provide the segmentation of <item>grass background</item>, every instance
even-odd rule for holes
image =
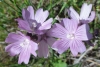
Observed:
[[[65,9],[70,8],[68,7],[73,6],[76,11],[77,9],[77,12],[80,12],[80,9],[82,5],[84,2],[90,4],[90,3],[93,4],[93,9],[96,13],[96,17],[94,21],[91,23],[90,24],[92,34],[95,30],[96,29],[98,29],[98,34],[100,34],[100,29],[99,31],[100,27],[100,0],[22,0],[24,1],[20,0],[0,0],[0,67],[84,67],[86,66],[91,67],[89,66],[88,65],[92,62],[88,62],[84,59],[87,59],[89,57],[94,58],[100,60],[100,42],[98,42],[94,49],[86,55],[86,57],[81,60],[84,60],[79,63],[80,64],[73,65],[73,59],[70,58],[73,58],[70,52],[71,51],[67,51],[61,55],[58,55],[55,51],[51,50],[50,51],[50,56],[47,58],[46,59],[42,58],[34,58],[32,55],[30,61],[28,65],[22,64],[21,65],[17,64],[18,58],[17,56],[13,57],[11,57],[5,52],[4,47],[8,44],[4,44],[6,43],[4,42],[6,37],[7,37],[8,33],[18,31],[16,30],[20,30],[17,27],[17,21],[16,23],[14,19],[19,18],[17,17],[21,17],[21,12],[23,8],[27,8],[27,6],[32,5],[36,11],[39,8],[43,8],[45,10],[49,10],[50,14],[49,17],[53,17],[54,19],[57,15],[61,18],[68,17],[65,11]],[[100,67],[98,64],[94,64],[93,67]],[[94,42],[96,39],[95,37],[92,41]],[[56,20],[53,22],[57,22]],[[99,35],[96,37],[100,37]],[[87,48],[89,47],[87,44]],[[79,53],[79,55],[78,58],[80,55]]]

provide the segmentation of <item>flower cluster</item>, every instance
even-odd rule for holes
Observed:
[[[80,14],[80,17],[79,14],[72,8],[74,7],[70,7],[68,10],[68,16],[69,14],[70,18],[71,19],[67,18],[62,19],[61,23],[54,23],[56,24],[52,25],[53,20],[54,19],[50,18],[47,20],[48,15],[49,17],[49,12],[47,10],[45,11],[44,12],[42,8],[39,9],[35,12],[32,6],[28,6],[27,9],[23,9],[22,12],[22,18],[19,18],[15,20],[18,22],[18,27],[22,30],[26,31],[28,33],[24,34],[23,34],[20,32],[19,31],[15,33],[13,32],[8,35],[5,41],[7,43],[9,43],[9,45],[5,47],[6,52],[8,52],[10,56],[20,55],[19,56],[18,62],[20,65],[23,61],[26,64],[28,64],[31,54],[35,56],[35,58],[38,54],[38,57],[42,57],[47,58],[49,54],[49,47],[53,49],[59,53],[60,54],[61,54],[70,48],[71,52],[72,52],[73,56],[77,56],[78,52],[81,53],[83,53],[86,49],[84,42],[84,41],[88,41],[88,40],[92,39],[92,35],[89,31],[90,29],[88,23],[89,23],[94,20],[95,16],[95,12],[90,10],[92,9],[92,4],[88,5],[86,4],[88,3],[84,3],[82,6]]]

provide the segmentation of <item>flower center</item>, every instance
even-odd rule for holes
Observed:
[[[28,46],[29,45],[29,41],[30,40],[26,39],[19,45],[22,47]]]
[[[37,27],[37,24],[34,22],[32,23],[33,27]]]
[[[70,39],[74,39],[75,37],[75,35],[73,34],[67,34],[67,38]]]

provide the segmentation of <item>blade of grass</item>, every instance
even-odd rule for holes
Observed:
[[[11,8],[16,12],[17,11],[20,16],[21,14],[22,13],[17,10],[4,0],[2,1],[7,5],[11,7],[9,8]]]
[[[51,2],[49,7],[48,5],[48,10],[50,10],[58,4],[62,2],[62,0],[58,1],[54,3],[52,3],[52,0],[50,1]]]
[[[16,0],[11,0],[9,1],[13,3],[11,4],[15,4],[13,5],[17,7],[17,10],[18,8],[21,13],[21,8],[16,4]]]
[[[37,9],[41,7],[44,1],[45,0],[40,0],[38,4]]]
[[[64,2],[64,3],[58,14],[58,15],[63,11],[66,6],[66,2]],[[56,21],[56,20],[55,18],[54,21],[52,23],[53,25]]]
[[[66,2],[65,1],[58,15],[63,11],[66,6]]]

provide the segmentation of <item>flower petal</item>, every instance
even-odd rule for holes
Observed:
[[[92,39],[92,35],[93,34],[89,33],[89,25],[88,24],[84,24],[79,27],[78,28],[75,34],[76,37],[75,38],[79,40],[84,40],[85,41],[91,39]]]
[[[16,42],[14,43],[13,43],[5,47],[5,51],[8,52],[9,52],[10,56],[14,56],[19,54],[20,53],[22,49],[20,45],[17,45],[21,43],[20,42]]]
[[[37,10],[35,16],[35,20],[39,23],[43,23],[47,18],[49,14],[49,12],[47,10],[43,12],[43,9],[41,8]]]
[[[79,19],[79,14],[72,8],[74,7],[70,7],[68,13],[72,19],[80,20]]]
[[[35,19],[38,23],[42,22],[39,20],[43,17],[42,13],[43,15],[43,9],[41,8],[37,10],[35,15]]]
[[[30,58],[31,50],[31,46],[29,46],[25,48],[24,47],[19,56],[18,64],[21,64],[23,62],[26,64],[28,64]]]
[[[42,24],[45,20],[46,20],[49,14],[49,12],[47,10],[43,12],[41,20],[40,20]]]
[[[54,44],[53,43],[58,39],[53,38],[49,37],[51,38],[47,38],[47,42],[50,47]]]
[[[88,16],[90,17],[86,19],[90,21],[86,23],[88,23],[93,21],[95,17],[95,11],[92,11],[90,16]]]
[[[56,41],[52,46],[52,48],[58,52],[60,54],[61,54],[68,49],[70,45],[70,41],[65,39],[63,39]]]
[[[74,33],[76,30],[78,25],[78,21],[73,19],[64,18],[63,21],[64,25],[67,30],[68,33]]]
[[[32,6],[28,6],[27,10],[30,12],[30,19],[34,19],[34,10]]]
[[[17,34],[12,32],[13,33],[9,33],[5,41],[7,43],[13,43],[18,41],[23,38],[21,36]]]
[[[84,3],[82,6],[80,14],[80,20],[86,20],[88,18],[92,8],[92,4],[88,5],[86,4],[88,3]]]
[[[38,48],[39,46],[38,52],[38,56],[41,57],[47,58],[49,53],[48,44],[43,40],[39,43]]]
[[[36,58],[37,55],[35,51],[38,49],[38,44],[32,41],[30,42],[31,48],[31,52]]]
[[[83,53],[86,49],[85,45],[84,44],[84,43],[79,40],[74,40],[70,45],[70,49],[73,55],[73,56],[77,56],[78,52]]]
[[[26,31],[30,33],[32,32],[32,28],[31,30],[29,23],[19,18],[15,20],[18,21],[19,28]],[[26,27],[26,25],[27,25],[27,26]]]
[[[50,29],[52,24],[53,19],[51,18],[49,19],[42,24],[39,28],[39,30],[43,30]]]
[[[64,27],[57,23],[55,23],[55,24],[47,33],[48,36],[50,36],[58,38],[66,38],[66,33],[67,35],[66,31],[67,31]]]
[[[22,16],[25,21],[29,21],[28,20],[30,17],[30,12],[28,10],[24,9],[22,11]]]

